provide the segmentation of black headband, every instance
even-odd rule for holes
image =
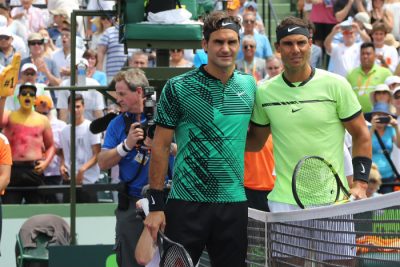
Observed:
[[[310,38],[310,34],[308,29],[304,27],[300,26],[293,25],[289,25],[277,30],[276,29],[277,42],[279,43],[280,40],[285,37],[289,35],[296,34],[298,34],[306,36],[308,38]]]
[[[221,20],[218,24],[218,28],[214,29],[209,29],[204,31],[204,36],[207,40],[209,36],[210,36],[212,32],[223,29],[229,29],[235,31],[239,36],[240,25],[236,22],[228,18],[228,19]]]

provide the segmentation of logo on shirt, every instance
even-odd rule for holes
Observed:
[[[299,111],[303,108],[299,108],[295,109],[292,109],[292,113],[294,113]]]
[[[239,97],[245,94],[245,91],[243,91],[236,94],[239,96]]]
[[[288,28],[288,32],[291,32],[296,29],[300,27],[295,27],[293,28]]]

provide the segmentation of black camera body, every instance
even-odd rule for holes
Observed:
[[[378,123],[387,124],[389,123],[391,119],[390,116],[382,116],[378,117],[377,121]]]
[[[154,136],[155,126],[154,117],[156,106],[156,102],[153,98],[155,91],[154,87],[150,86],[146,86],[148,87],[144,87],[144,108],[143,112],[145,115],[146,119],[146,123],[139,126],[144,130],[144,140],[147,136],[152,139]],[[139,143],[143,145],[143,140]]]

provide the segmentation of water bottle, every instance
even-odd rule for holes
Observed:
[[[85,63],[81,60],[77,65],[77,85],[80,86],[85,86],[86,84],[86,73],[87,67]]]

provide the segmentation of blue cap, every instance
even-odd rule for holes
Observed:
[[[373,106],[373,110],[372,111],[365,114],[365,119],[368,121],[370,121],[374,113],[383,113],[391,116],[395,118],[397,118],[398,117],[390,112],[390,108],[389,104],[388,104],[384,102],[378,102]]]

